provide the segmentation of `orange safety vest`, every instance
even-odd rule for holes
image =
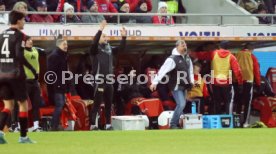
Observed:
[[[245,51],[241,51],[236,54],[236,57],[241,69],[243,79],[246,81],[252,81],[253,83],[254,79],[253,62],[251,55],[253,53]]]
[[[231,54],[230,54],[226,57],[222,58],[219,56],[217,52],[216,52],[211,64],[212,69],[214,72],[214,78],[222,80],[228,80],[230,76],[230,72],[231,68],[230,63],[230,58]]]

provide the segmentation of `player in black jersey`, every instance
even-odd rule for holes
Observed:
[[[23,65],[29,68],[34,74],[37,77],[36,71],[27,61],[24,57],[24,51],[25,39],[26,35],[20,31],[24,28],[25,20],[25,14],[15,11],[11,11],[9,15],[9,21],[11,25],[9,29],[5,30],[0,36],[0,97],[4,102],[5,107],[0,113],[0,144],[4,144],[8,142],[4,139],[4,134],[2,131],[6,123],[8,117],[14,105],[14,100],[17,100],[19,105],[19,112],[20,134],[19,143],[36,143],[27,137],[28,121],[28,111],[27,98],[26,81],[26,77]]]

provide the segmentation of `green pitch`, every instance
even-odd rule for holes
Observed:
[[[80,154],[160,154],[223,154],[276,154],[276,129],[232,129],[208,130],[161,130],[149,131],[111,131],[77,132],[53,132],[33,133],[29,133],[30,138],[38,142],[37,144],[22,145],[17,143],[19,133],[7,133],[5,137],[10,144],[4,145],[0,145],[0,154]]]

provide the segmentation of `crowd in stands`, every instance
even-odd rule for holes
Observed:
[[[0,11],[18,10],[24,12],[28,11],[47,12],[65,12],[67,16],[60,15],[30,14],[26,17],[26,21],[29,22],[42,23],[40,22],[55,23],[53,22],[62,23],[99,23],[104,19],[111,23],[117,23],[117,16],[104,16],[100,14],[101,13],[147,13],[152,12],[153,6],[152,0],[82,0],[0,0]],[[274,0],[232,0],[235,2],[241,7],[253,14],[274,14],[276,1]],[[168,24],[181,23],[180,17],[178,21],[176,17],[165,15],[160,16],[120,16],[120,23],[143,23],[164,24]],[[186,13],[186,9],[184,7],[181,0],[160,0],[158,4],[156,13],[160,13],[164,14],[171,13]],[[258,16],[260,24],[271,24],[271,17],[262,16]],[[0,14],[0,23],[8,23],[7,14]],[[98,13],[98,15],[74,15],[71,13],[76,13],[79,12],[85,12]]]
[[[273,14],[275,13],[275,9],[276,1],[274,0],[232,0],[234,1],[240,6],[249,12],[253,14]],[[272,18],[270,17],[262,16],[258,16],[259,22],[261,24],[273,24],[272,22]]]
[[[145,13],[151,12],[153,7],[151,0],[90,0],[0,0],[0,11],[18,10],[25,12],[30,11],[26,19],[27,22],[44,22],[51,23],[55,22],[68,23],[98,23],[105,19],[110,23],[117,23],[117,16],[104,16],[100,14],[101,13]],[[146,16],[120,16],[120,23],[143,23],[166,24],[174,24],[174,20],[169,16],[165,15],[163,16],[156,17]],[[158,8],[157,12],[165,14],[170,13],[176,13],[180,12],[185,13],[185,10],[182,5],[178,4],[178,1],[173,1],[173,3],[169,1],[159,1]],[[66,13],[66,17],[62,15],[31,14],[31,11],[43,12],[44,13],[48,11],[51,12],[62,12]],[[99,13],[98,15],[72,15],[78,12],[84,12]],[[8,23],[6,14],[1,14],[0,21],[2,23]]]

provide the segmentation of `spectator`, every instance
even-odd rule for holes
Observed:
[[[67,7],[68,6],[67,4],[71,5],[74,9],[75,10],[77,10],[77,12],[81,12],[81,0],[59,0],[56,10],[56,12],[61,12],[63,11],[65,12],[64,8],[66,3]],[[54,15],[53,17],[55,21],[65,20],[63,19],[65,18],[59,15]]]
[[[9,19],[8,18],[8,14],[7,13],[4,13],[0,14],[0,24],[8,24]],[[3,1],[0,1],[0,11],[6,11],[6,7]]]
[[[106,13],[110,12],[112,13],[116,13],[118,12],[111,2],[108,0],[94,0],[97,2],[98,6],[98,11],[102,13]]]
[[[152,23],[157,24],[174,24],[174,21],[172,17],[166,15],[167,13],[167,7],[168,7],[166,3],[164,2],[159,2],[158,7],[158,13],[161,13],[165,15],[157,16],[153,16],[152,19]]]
[[[21,1],[18,2],[14,4],[16,5],[13,6],[13,10],[17,11],[22,12],[22,13],[27,14],[27,4],[25,2]],[[25,20],[25,21],[29,22],[30,20],[30,18],[26,15]]]
[[[138,7],[139,7],[141,3],[146,3],[147,8],[147,12],[148,10],[150,12],[152,9],[152,1],[150,0],[126,0],[130,5],[130,12],[136,12],[137,8]]]
[[[268,13],[270,14],[274,14],[275,12],[276,0],[264,0],[264,2],[267,8]]]
[[[258,16],[259,22],[259,24],[272,24],[271,21],[271,19],[269,17],[265,16]],[[258,9],[253,13],[260,14],[267,14],[267,12],[266,8],[264,4],[260,4],[258,7]]]
[[[128,3],[124,0],[118,0],[116,4],[117,4],[118,8],[118,12],[121,13],[128,13],[130,12],[130,8],[129,3]],[[135,17],[133,16],[120,16],[120,23],[136,23]]]
[[[81,19],[82,22],[85,23],[99,23],[104,20],[105,20],[103,15],[99,15],[101,14],[97,15],[83,15]],[[97,2],[96,2],[93,0],[89,0],[87,3],[87,8],[88,8],[90,13],[98,13],[98,7]]]
[[[39,15],[41,14],[35,14],[31,15],[31,22],[38,22],[49,23],[53,23],[54,21],[53,17],[51,15],[43,14]],[[47,4],[45,0],[37,0],[36,3],[36,10],[39,12],[47,12]]]
[[[0,0],[5,4],[6,8],[7,12],[8,11],[12,10],[14,6],[17,1],[18,0]]]
[[[55,109],[54,111],[51,126],[52,124],[52,129],[53,131],[57,131],[61,128],[59,128],[60,116],[63,108],[65,104],[65,93],[69,92],[70,86],[70,81],[63,83],[62,72],[64,71],[68,71],[68,64],[67,60],[68,55],[67,54],[68,46],[67,41],[62,38],[58,38],[56,42],[56,48],[47,58],[47,71],[51,71],[55,73],[56,75],[56,82],[53,84],[49,84],[47,85],[49,98],[52,103],[53,101],[55,105]]]
[[[168,9],[168,13],[182,13],[182,14],[186,13],[186,9],[184,5],[183,4],[182,0],[165,0],[167,4],[168,7],[167,11]],[[185,23],[187,19],[188,18],[182,17],[177,17],[175,16],[174,15],[173,20],[179,23]]]
[[[66,14],[66,16],[62,15],[61,20],[62,23],[80,23],[81,21],[78,16],[74,15],[74,7],[68,3],[66,3],[68,2],[64,3],[64,9],[63,9]]]
[[[24,2],[20,1],[14,4],[16,5],[13,6],[13,10],[19,11],[25,13],[27,13],[27,4]]]
[[[140,0],[136,8],[135,12],[138,13],[146,13],[150,10],[148,10],[148,6],[146,2],[148,1],[145,0]],[[136,23],[152,23],[151,18],[150,16],[137,16],[136,19]]]

